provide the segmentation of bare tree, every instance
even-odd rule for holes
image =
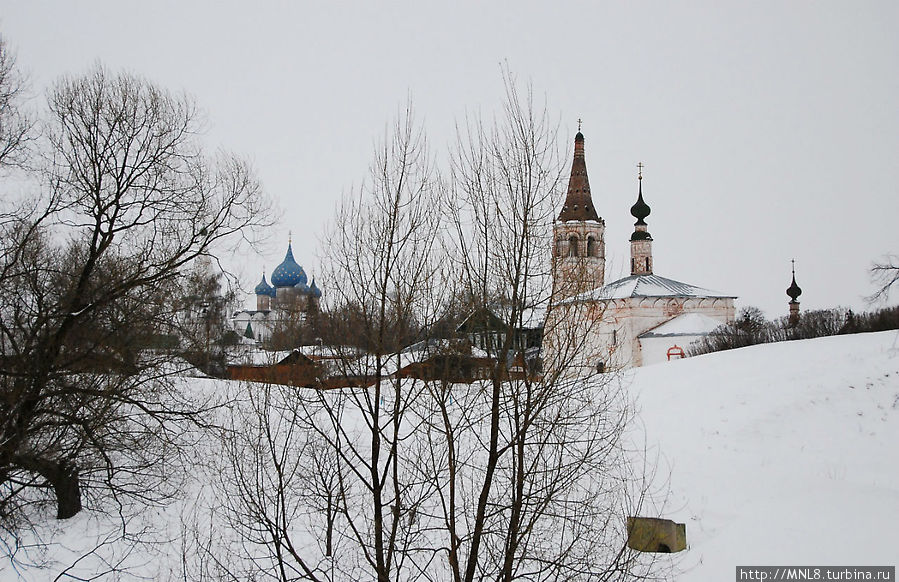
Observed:
[[[867,298],[869,302],[873,303],[880,300],[887,300],[891,289],[899,280],[899,257],[892,254],[887,254],[881,262],[874,263],[871,268],[871,278],[876,287],[876,291]]]
[[[412,468],[421,453],[411,436],[406,414],[423,389],[405,384],[394,375],[401,347],[437,316],[442,299],[439,247],[440,223],[433,173],[424,138],[408,107],[377,148],[367,183],[339,207],[332,231],[325,236],[329,316],[326,323],[328,336],[349,344],[345,356],[332,362],[333,373],[358,380],[359,387],[285,395],[267,387],[277,404],[251,408],[251,429],[245,432],[246,416],[239,418],[229,439],[232,456],[223,493],[233,491],[229,514],[240,524],[249,544],[242,553],[251,564],[260,554],[269,566],[260,569],[280,580],[300,579],[319,580],[344,579],[410,580],[422,575],[434,554],[413,514],[432,484],[418,480]],[[367,354],[359,359],[357,347],[364,346]]]
[[[629,493],[623,486],[630,466],[621,440],[631,413],[628,397],[612,376],[588,376],[570,365],[586,336],[588,321],[567,321],[564,329],[543,329],[555,342],[552,359],[544,359],[542,371],[514,367],[527,359],[527,346],[514,331],[526,329],[529,320],[553,304],[551,273],[552,217],[562,195],[564,165],[557,145],[557,126],[550,122],[545,108],[536,107],[531,89],[521,94],[514,76],[505,71],[506,95],[502,114],[489,124],[477,119],[468,123],[460,136],[454,157],[448,209],[458,245],[455,254],[467,293],[500,319],[506,332],[497,345],[484,344],[494,364],[486,382],[451,386],[451,398],[443,386],[435,386],[426,417],[434,456],[432,460],[446,532],[445,546],[452,578],[457,581],[535,579],[604,579],[639,575],[634,555],[626,547],[623,532]]]
[[[31,132],[33,123],[22,107],[23,94],[26,86],[24,77],[16,67],[15,56],[10,50],[4,38],[0,35],[0,169],[10,166],[21,165],[26,159],[26,146],[32,137]]]
[[[174,300],[185,273],[196,260],[240,239],[247,230],[268,220],[265,201],[249,164],[224,152],[208,159],[198,144],[197,108],[189,97],[170,94],[141,79],[96,67],[84,76],[62,78],[49,94],[49,116],[44,125],[45,144],[40,173],[43,197],[31,203],[37,211],[8,218],[3,224],[0,332],[0,511],[6,531],[13,532],[27,505],[54,500],[60,520],[75,515],[93,495],[110,494],[118,504],[162,502],[173,490],[168,466],[180,456],[184,423],[199,423],[204,404],[182,393],[164,351],[146,349],[159,337],[173,331]]]
[[[524,365],[533,350],[520,332],[553,301],[550,260],[552,215],[561,193],[564,166],[556,144],[556,128],[507,74],[507,99],[502,115],[491,124],[475,119],[462,128],[448,177],[435,200],[422,143],[407,114],[378,151],[369,186],[339,209],[334,231],[326,237],[329,302],[346,319],[331,319],[335,337],[369,350],[360,358],[351,350],[334,367],[358,386],[329,390],[275,391],[279,404],[253,408],[249,431],[239,419],[232,432],[245,446],[231,459],[230,514],[248,529],[245,559],[264,554],[267,571],[276,579],[479,580],[634,579],[652,572],[626,545],[626,516],[637,513],[646,491],[642,473],[634,474],[623,438],[632,412],[625,389],[610,376],[588,375],[570,365],[587,329],[571,324],[556,336],[555,356],[541,368]],[[435,337],[431,332],[456,319],[461,308],[492,313],[491,341],[478,342],[470,337]],[[452,366],[431,366],[426,373],[408,376],[404,366],[432,345],[445,360],[475,362],[479,379],[461,382]]]

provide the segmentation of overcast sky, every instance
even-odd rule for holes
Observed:
[[[137,73],[167,88],[192,93],[209,116],[209,142],[248,156],[283,213],[270,248],[235,265],[249,288],[281,261],[290,229],[297,261],[313,276],[317,270],[319,239],[339,197],[364,179],[374,144],[409,95],[436,151],[452,139],[453,125],[466,111],[495,112],[502,101],[501,61],[544,96],[570,151],[579,116],[582,120],[593,200],[607,225],[608,281],[627,274],[637,161],[645,162],[644,185],[657,274],[740,296],[739,305],[757,305],[771,317],[787,314],[790,259],[795,257],[803,309],[865,305],[862,297],[872,291],[867,271],[872,261],[899,247],[899,2],[837,1],[499,3],[483,2],[378,2],[20,1],[0,0],[0,28],[39,95],[59,74],[84,72],[96,62]]]

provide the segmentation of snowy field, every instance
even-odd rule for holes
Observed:
[[[899,366],[899,335],[894,331],[761,345],[648,367],[631,372],[648,443],[663,458],[659,472],[670,476],[671,491],[665,516],[686,524],[688,550],[681,555],[679,581],[733,580],[737,565],[896,565],[899,560]]]
[[[621,376],[634,393],[640,412],[633,434],[647,443],[652,458],[659,457],[658,479],[671,479],[663,516],[686,523],[688,550],[678,555],[676,580],[690,581],[733,580],[736,565],[895,565],[899,560],[895,520],[899,519],[899,335],[895,331],[763,345],[646,367]],[[47,554],[29,554],[49,567],[42,569],[6,561],[0,565],[0,580],[51,580],[87,550],[98,546],[97,553],[80,561],[70,572],[86,579],[104,569],[124,568],[147,579],[178,579],[180,554],[191,546],[180,539],[191,518],[203,481],[215,478],[200,469],[200,459],[211,451],[197,450],[197,470],[188,497],[168,508],[141,511],[129,526],[134,531],[149,526],[159,544],[130,551],[117,535],[118,520],[86,511],[65,522],[50,520],[38,533],[51,549]],[[223,389],[216,381],[191,379],[201,391]],[[227,531],[207,532],[214,536],[227,536]]]

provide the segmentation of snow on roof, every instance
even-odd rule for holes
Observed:
[[[710,333],[719,326],[724,325],[722,321],[697,313],[684,313],[653,328],[638,337],[642,338],[680,336],[706,335]]]
[[[725,294],[652,274],[647,275],[634,275],[617,280],[602,287],[575,296],[565,301],[570,302],[621,299],[632,297],[694,297],[717,298],[737,298],[733,295]]]
[[[276,364],[292,353],[290,350],[284,351],[267,351],[259,349],[244,351],[229,357],[228,365],[268,366]]]
[[[304,345],[295,349],[307,357],[313,358],[317,357],[323,359],[335,359],[356,358],[364,355],[365,350],[354,346],[342,345],[315,344],[313,345]]]

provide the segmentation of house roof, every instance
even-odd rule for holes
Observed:
[[[508,328],[506,323],[510,318],[511,314],[508,307],[491,306],[479,308],[468,315],[456,328],[456,332],[468,333],[486,331],[502,331]],[[546,304],[523,309],[520,315],[521,329],[538,329],[543,327],[546,314]]]
[[[684,313],[657,326],[640,335],[639,338],[687,336],[707,335],[719,326],[724,325],[722,321],[697,313]]]
[[[736,298],[735,295],[726,294],[677,281],[653,274],[633,275],[618,280],[593,290],[577,295],[566,300],[562,303],[574,302],[622,299],[632,297],[686,297],[709,298]]]

